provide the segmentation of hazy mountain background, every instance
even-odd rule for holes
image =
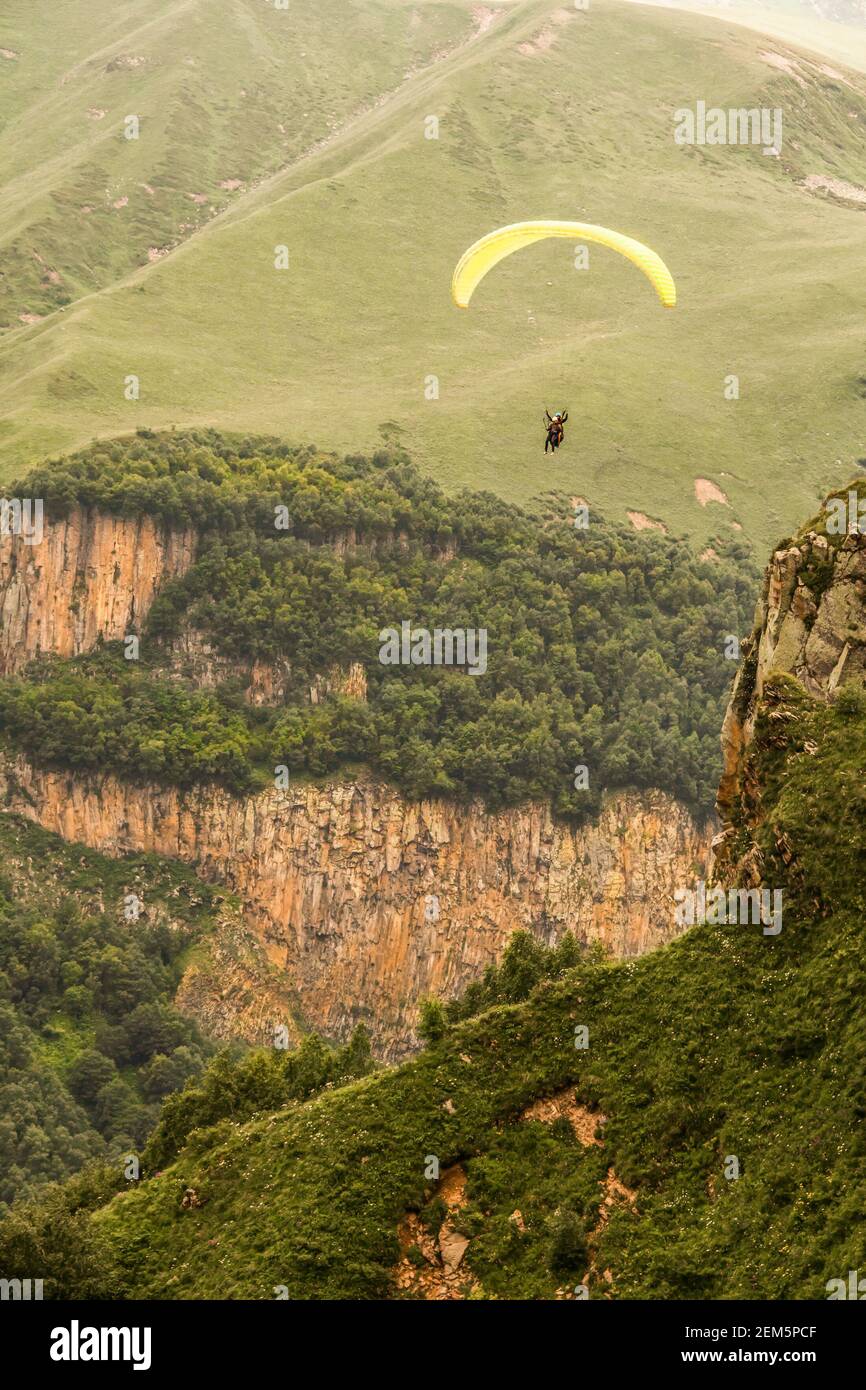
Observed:
[[[862,0],[740,0],[669,0],[663,7],[680,9],[719,17],[801,45],[863,71],[866,66],[866,6]],[[641,4],[654,4],[657,0],[633,0]]]

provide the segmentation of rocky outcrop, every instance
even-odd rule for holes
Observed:
[[[234,681],[242,688],[245,702],[254,706],[270,706],[283,703],[290,683],[291,669],[289,662],[284,659],[273,663],[263,661],[231,657],[219,652],[203,633],[194,628],[186,627],[170,645],[170,662],[172,672],[188,680],[201,689],[213,689],[225,682]]]
[[[275,1046],[278,1040],[278,1030],[284,1031],[286,1044],[294,1047],[300,1043],[304,1032],[297,1020],[297,1004],[288,978],[269,963],[262,943],[249,920],[245,920],[239,908],[225,903],[215,929],[198,943],[185,970],[174,999],[176,1009],[195,1019],[208,1038],[226,1042],[241,1038],[256,1046]]]
[[[753,631],[742,650],[742,659],[723,724],[722,739],[724,766],[717,804],[723,819],[729,820],[739,795],[745,762],[768,677],[777,672],[794,676],[811,696],[828,701],[842,684],[866,682],[866,535],[859,532],[834,534],[829,524],[836,514],[824,512],[816,523],[772,555],[757,606]],[[853,490],[855,514],[857,489]]]
[[[36,545],[20,535],[4,535],[0,551],[0,674],[14,673],[40,654],[55,653],[68,658],[91,649],[99,639],[116,640],[138,630],[162,582],[185,573],[194,558],[195,538],[191,531],[168,530],[149,517],[124,519],[77,507],[64,519],[45,523],[42,538]]]
[[[366,672],[362,664],[354,661],[345,668],[336,664],[323,674],[316,676],[308,694],[312,704],[316,704],[329,695],[335,695],[366,702],[368,688]]]
[[[202,689],[213,689],[226,681],[235,681],[242,689],[245,702],[256,707],[272,706],[284,703],[291,685],[291,664],[284,658],[271,663],[258,659],[254,660],[230,657],[220,653],[200,631],[187,626],[170,645],[171,670]],[[367,679],[365,669],[359,661],[344,667],[336,663],[323,673],[316,675],[308,688],[308,698],[312,704],[318,704],[330,694],[361,701],[367,700]]]
[[[77,506],[66,518],[44,523],[42,539],[36,545],[18,534],[4,534],[0,540],[0,676],[15,673],[36,657],[50,653],[69,658],[89,651],[100,641],[118,640],[139,630],[162,583],[185,574],[195,558],[196,536],[192,530],[168,529],[148,517],[126,520]],[[292,671],[287,661],[240,660],[220,654],[201,632],[186,627],[169,647],[173,670],[205,690],[230,679],[241,683],[247,704],[262,706],[283,703]],[[366,699],[366,678],[362,665],[354,663],[345,668],[337,665],[317,678],[308,694],[313,704],[330,692],[361,700]],[[353,533],[334,542],[335,548],[351,549],[360,543]]]
[[[711,827],[697,825],[681,805],[664,793],[620,793],[609,798],[597,822],[577,829],[554,819],[546,806],[533,804],[496,814],[443,801],[407,802],[393,788],[373,779],[269,791],[242,800],[216,788],[179,789],[135,786],[108,776],[88,780],[32,768],[21,758],[5,767],[0,782],[6,806],[68,839],[112,855],[144,850],[183,860],[241,895],[247,924],[309,1025],[336,1039],[345,1039],[359,1020],[369,1025],[379,1055],[394,1059],[411,1050],[419,997],[456,994],[499,958],[512,930],[523,925],[551,943],[567,930],[619,957],[634,956],[670,940],[677,932],[671,895],[684,883],[706,874]]]

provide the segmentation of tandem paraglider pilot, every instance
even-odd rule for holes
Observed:
[[[550,450],[554,452],[564,440],[564,425],[568,418],[568,411],[561,411],[552,416],[549,411],[545,408],[545,418],[547,433],[545,445],[545,454]]]

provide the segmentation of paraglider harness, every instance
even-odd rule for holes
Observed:
[[[562,411],[553,418],[545,408],[545,416],[547,427],[547,436],[545,444],[545,454],[549,449],[555,452],[564,439],[564,424],[568,418],[568,411]]]

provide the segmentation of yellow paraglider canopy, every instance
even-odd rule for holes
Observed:
[[[486,235],[472,245],[462,256],[455,270],[452,281],[452,297],[458,307],[467,308],[474,290],[489,270],[510,254],[538,241],[553,237],[577,239],[599,243],[626,256],[649,278],[665,308],[674,308],[676,303],[676,289],[671,273],[658,255],[640,242],[615,231],[591,224],[568,221],[527,221],[503,227]]]

